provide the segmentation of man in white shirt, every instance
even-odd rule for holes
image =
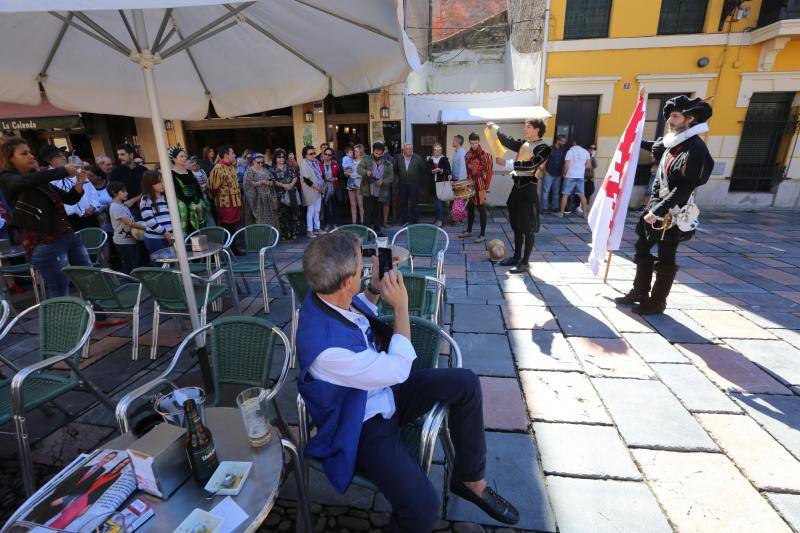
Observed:
[[[466,153],[463,148],[464,138],[462,135],[454,135],[452,142],[452,147],[454,150],[451,163],[451,169],[452,179],[455,181],[465,180],[467,177],[467,172],[465,158]]]
[[[69,218],[70,225],[76,230],[98,226],[95,213],[99,204],[99,193],[88,179],[84,184],[84,192],[77,204],[65,204],[64,209]],[[66,165],[67,161],[64,149],[47,144],[40,150],[40,159],[51,168],[58,168]],[[76,177],[67,177],[59,180],[52,181],[51,184],[65,191],[71,190],[76,182]]]
[[[437,403],[448,403],[450,429],[455,451],[455,461],[450,489],[457,495],[477,505],[493,518],[512,525],[519,521],[516,509],[487,486],[484,477],[486,448],[482,415],[482,399],[479,380],[471,370],[426,368],[411,371],[416,355],[412,343],[407,294],[400,271],[393,269],[380,278],[377,257],[372,258],[372,277],[366,292],[360,292],[362,265],[360,240],[355,234],[335,232],[315,239],[305,251],[303,265],[310,291],[301,308],[297,337],[297,354],[300,365],[299,390],[318,429],[304,449],[305,455],[321,460],[326,474],[334,487],[342,493],[348,488],[355,470],[375,484],[390,502],[393,508],[389,531],[429,532],[439,518],[439,495],[418,462],[401,441],[401,429],[429,411]],[[393,308],[394,328],[377,320],[377,302],[380,297]]]
[[[556,216],[563,217],[568,200],[573,194],[577,194],[581,204],[582,212],[579,216],[584,216],[588,212],[587,203],[584,191],[585,170],[591,166],[591,154],[584,148],[579,145],[577,140],[573,140],[573,144],[565,156],[564,173],[560,211]]]

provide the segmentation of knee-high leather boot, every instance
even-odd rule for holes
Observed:
[[[637,314],[644,315],[658,314],[663,313],[666,308],[666,301],[669,294],[678,270],[678,265],[663,265],[659,264],[655,266],[655,279],[649,299],[648,299],[632,310]]]
[[[651,287],[655,258],[651,255],[641,256],[643,255],[635,255],[634,260],[637,266],[632,289],[625,295],[614,299],[615,303],[620,304],[626,304],[643,303],[648,299]]]

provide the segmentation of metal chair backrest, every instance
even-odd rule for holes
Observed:
[[[0,297],[0,332],[5,325],[11,313],[11,306],[9,302],[4,297]]]
[[[39,306],[40,352],[43,359],[55,355],[63,354],[81,343],[82,337],[93,328],[93,314],[89,305],[81,299],[72,297],[59,297],[43,301]],[[75,362],[79,362],[80,354],[79,352],[75,354]]]
[[[262,248],[275,246],[278,242],[280,238],[280,232],[274,227],[267,224],[253,224],[244,227],[236,231],[231,238],[231,243],[234,243],[241,234],[245,244],[240,249],[248,254],[258,254]]]
[[[186,295],[181,280],[179,271],[152,267],[140,267],[132,271],[131,275],[141,282],[143,286],[152,296],[161,307],[171,310],[188,312],[188,306],[186,300]]]
[[[119,286],[118,279],[115,272],[95,267],[72,266],[62,267],[62,271],[80,291],[84,298],[90,301],[111,301],[121,307],[122,306],[115,289]]]
[[[401,235],[405,233],[406,243],[411,256],[416,257],[434,258],[440,249],[446,252],[449,245],[449,238],[446,232],[437,226],[430,224],[414,224],[400,230],[395,234],[392,240],[393,246]],[[439,240],[443,235],[444,241],[444,247],[439,247]]]
[[[359,236],[362,245],[373,244],[377,243],[378,235],[373,229],[363,225],[355,224],[349,224],[347,225],[340,226],[332,231],[342,231],[354,233]]]
[[[412,365],[412,370],[438,368],[441,344],[443,339],[450,344],[450,358],[449,363],[450,367],[461,368],[462,361],[460,349],[454,339],[439,326],[423,318],[411,316],[411,341],[417,357]],[[380,319],[387,323],[392,323],[393,317],[384,317]]]
[[[437,294],[428,289],[431,283],[435,283],[435,279],[424,275],[411,273],[407,273],[402,275],[408,296],[408,306],[410,316],[426,318],[434,315],[436,310],[434,306],[436,302]],[[382,314],[391,314],[391,308],[381,301],[379,305]]]
[[[289,284],[297,300],[297,305],[300,305],[305,299],[310,288],[303,270],[301,269],[297,269],[293,270],[285,271],[280,274],[285,277]]]
[[[210,347],[215,385],[215,390],[219,391],[222,383],[263,387],[267,388],[274,352],[276,335],[272,324],[265,320],[254,317],[235,316],[224,318],[214,321],[210,333]],[[216,394],[215,405],[219,396]]]
[[[215,243],[224,246],[228,245],[231,238],[230,232],[225,228],[218,226],[206,226],[208,227],[201,228],[193,232],[186,236],[185,241],[186,245],[190,243],[190,237],[198,235],[206,235],[210,243]]]
[[[108,237],[104,230],[98,228],[85,228],[78,231],[77,234],[81,239],[86,249],[91,253],[97,253],[105,244]]]

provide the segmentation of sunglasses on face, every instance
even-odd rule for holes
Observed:
[[[254,161],[254,164],[262,165],[265,162],[263,161]]]

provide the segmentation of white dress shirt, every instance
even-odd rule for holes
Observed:
[[[84,184],[82,196],[77,204],[64,205],[65,211],[68,216],[73,215],[82,216],[88,207],[93,207],[98,211],[100,207],[100,203],[99,194],[96,188],[92,185],[90,181],[86,180]],[[78,180],[74,177],[67,177],[62,179],[52,181],[51,184],[67,192],[73,188]]]
[[[467,179],[467,172],[465,160],[465,151],[461,146],[454,152],[451,164],[451,172],[453,179],[457,181]]]
[[[380,413],[387,420],[395,414],[396,407],[391,386],[403,382],[408,378],[416,353],[409,339],[400,334],[393,334],[387,352],[378,352],[366,334],[370,327],[368,319],[355,309],[344,310],[322,300],[328,306],[359,327],[369,348],[358,353],[344,348],[334,347],[324,350],[315,360],[309,369],[313,378],[339,385],[367,391],[366,407],[363,420],[365,421]],[[377,312],[377,307],[362,293],[357,297],[374,312]]]

